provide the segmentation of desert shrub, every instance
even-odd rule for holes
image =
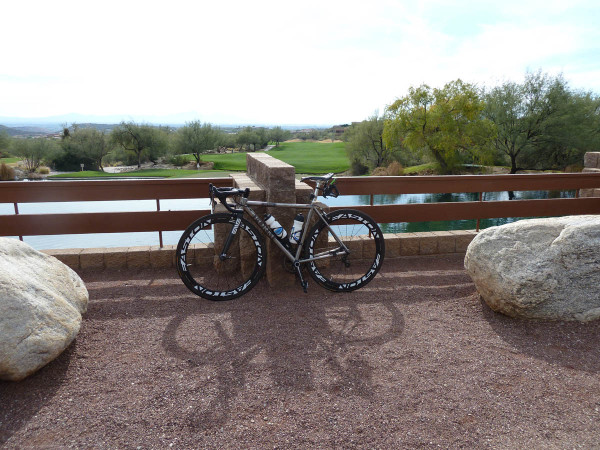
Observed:
[[[0,164],[0,181],[11,181],[15,179],[15,172],[13,168],[9,166],[8,167],[5,163],[1,163],[3,164]]]
[[[52,159],[52,164],[55,170],[67,172],[80,171],[81,169],[80,164],[84,164],[85,170],[98,170],[98,166],[94,160],[88,157],[76,154],[72,149],[68,149]]]
[[[350,170],[352,175],[357,176],[363,175],[367,173],[369,169],[368,168],[368,167],[361,162],[357,160],[352,160]]]
[[[387,167],[387,171],[389,176],[396,176],[403,175],[404,170],[402,165],[398,162],[396,161],[392,161]]]
[[[41,174],[47,175],[50,174],[50,168],[49,168],[46,166],[40,166],[37,170],[38,173]]]
[[[378,167],[373,170],[371,174],[373,176],[396,176],[403,175],[404,170],[401,164],[396,161],[394,161],[386,167]]]
[[[181,167],[187,164],[188,164],[189,160],[185,155],[172,155],[172,156],[168,158],[168,163],[178,167]]]
[[[579,164],[573,164],[566,167],[565,166],[564,172],[569,173],[573,173],[582,172],[583,168],[583,165]]]
[[[385,167],[377,167],[371,172],[371,176],[386,176],[388,175],[387,168]]]

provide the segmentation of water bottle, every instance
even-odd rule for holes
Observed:
[[[278,238],[283,242],[287,235],[287,233],[285,230],[277,220],[270,214],[265,214],[264,218],[265,222],[271,229]]]
[[[290,244],[297,244],[300,242],[301,234],[304,223],[304,217],[300,212],[295,218],[290,232],[289,239]]]

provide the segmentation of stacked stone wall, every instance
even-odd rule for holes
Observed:
[[[600,173],[600,152],[587,152],[584,157],[584,168],[582,172],[587,173]],[[578,192],[580,197],[600,197],[600,189],[596,188],[597,189],[582,189]]]

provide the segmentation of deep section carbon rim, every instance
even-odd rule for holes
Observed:
[[[382,232],[377,223],[367,215],[359,211],[353,210],[340,210],[330,213],[326,216],[329,226],[342,241],[348,251],[335,239],[330,229],[321,221],[314,225],[308,235],[304,254],[306,258],[317,258],[322,255],[324,259],[317,259],[308,263],[308,269],[313,279],[322,286],[333,291],[350,291],[363,287],[372,280],[381,268],[385,253],[385,245]]]
[[[261,236],[253,225],[241,218],[236,226],[236,216],[225,214],[212,214],[200,218],[186,229],[180,239],[176,252],[176,263],[178,272],[185,285],[195,294],[211,300],[229,300],[240,296],[249,291],[258,281],[264,272],[266,264],[264,246]],[[225,242],[231,230],[237,226],[237,231],[225,258],[219,258]]]

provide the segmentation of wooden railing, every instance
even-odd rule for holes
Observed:
[[[208,198],[208,183],[221,187],[232,186],[232,178],[217,178],[211,179],[141,180],[22,182],[0,182],[0,203],[13,203],[15,215],[0,215],[0,236],[18,236],[72,234],[134,232],[183,230],[195,219],[211,211],[203,210],[161,211],[160,200],[177,199]],[[48,204],[48,214],[19,214],[18,204],[22,203],[41,202],[107,201],[118,200],[156,200],[156,211],[52,214],[52,205]],[[160,239],[162,247],[162,234]]]
[[[13,203],[15,214],[0,215],[0,236],[11,236],[162,231],[182,230],[194,220],[209,211],[205,210],[161,211],[160,200],[171,199],[207,198],[209,181],[218,186],[232,186],[232,180],[228,178],[209,179],[89,181],[0,182],[0,203]],[[377,177],[338,177],[338,188],[343,195],[361,194],[365,195],[384,194],[445,193],[549,190],[572,190],[600,188],[600,174],[575,174],[493,175],[451,176]],[[352,206],[364,211],[381,223],[431,221],[515,217],[556,216],[578,214],[600,214],[600,198],[562,198],[557,199],[497,201],[481,201],[438,203]],[[49,203],[47,214],[19,214],[18,204],[32,202],[100,201],[101,200],[156,200],[156,211],[136,212],[70,213],[53,214]]]
[[[459,193],[473,192],[478,193],[508,191],[527,191],[592,189],[600,187],[600,175],[596,174],[571,174],[481,175],[392,177],[360,177],[338,178],[339,191],[347,195],[360,194]],[[591,214],[600,214],[600,198],[574,198],[498,201],[483,201],[483,196],[479,195],[479,201],[461,202],[355,206],[373,217],[378,223],[437,221],[513,217],[534,217]]]

